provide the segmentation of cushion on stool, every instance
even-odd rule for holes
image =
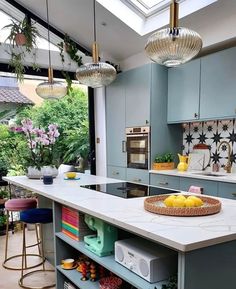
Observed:
[[[27,223],[35,224],[38,223],[51,223],[53,219],[52,214],[52,209],[44,208],[34,208],[36,209],[31,209],[23,211],[20,212],[20,221]]]
[[[36,199],[30,198],[28,199],[11,199],[5,202],[5,206],[6,210],[11,211],[21,211],[29,209],[32,209],[37,207],[37,203]]]

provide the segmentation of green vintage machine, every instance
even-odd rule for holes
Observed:
[[[105,256],[113,254],[114,250],[114,243],[117,239],[117,228],[114,227],[99,219],[86,214],[85,217],[85,222],[91,230],[96,231],[96,234],[92,235],[88,235],[84,237],[85,247],[99,256]]]

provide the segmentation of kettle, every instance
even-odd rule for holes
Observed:
[[[179,163],[177,167],[178,171],[183,172],[187,170],[188,166],[188,159],[189,157],[185,155],[182,155],[178,154],[179,159]]]

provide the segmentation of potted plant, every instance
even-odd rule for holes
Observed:
[[[55,146],[56,141],[60,134],[57,125],[51,123],[46,130],[42,128],[34,127],[32,121],[29,119],[25,119],[21,121],[22,126],[16,127],[10,127],[11,131],[18,133],[22,133],[26,139],[26,143],[28,151],[28,157],[26,157],[26,160],[28,172],[27,176],[30,178],[41,178],[44,174],[51,175],[55,178],[58,174],[57,167],[57,152]]]
[[[169,170],[174,169],[175,165],[174,161],[174,157],[172,153],[167,153],[163,154],[157,154],[154,161],[153,165],[153,169],[156,170]]]
[[[77,63],[78,67],[79,67],[83,64],[82,61],[82,56],[78,55],[78,51],[79,51],[74,41],[72,40],[71,39],[68,34],[65,34],[64,37],[63,42],[62,40],[59,44],[58,42],[58,47],[60,51],[60,55],[63,66],[65,62],[65,53],[68,55],[71,60]],[[68,72],[63,70],[62,69],[62,74],[64,77],[67,83],[68,92],[72,90],[72,81]]]
[[[11,57],[9,64],[13,71],[16,75],[17,79],[21,82],[23,81],[24,77],[25,68],[23,63],[26,53],[31,53],[34,46],[36,46],[36,37],[40,35],[36,27],[29,20],[26,16],[22,21],[18,22],[11,19],[12,23],[5,26],[3,28],[10,28],[10,33],[5,41],[9,40],[11,45],[9,53]],[[32,64],[33,69],[35,70],[39,69],[35,62],[36,54],[34,52],[32,58],[35,60]]]
[[[25,17],[22,21],[18,22],[12,19],[11,20],[12,23],[5,26],[2,28],[10,28],[10,33],[7,38],[6,40],[9,40],[11,45],[14,47],[15,45],[20,46],[25,46],[27,52],[31,51],[34,45],[36,46],[36,37],[40,35],[37,29],[34,25],[34,23],[32,24],[28,17]]]

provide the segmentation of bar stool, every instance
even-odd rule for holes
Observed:
[[[5,204],[5,208],[7,213],[6,236],[5,251],[5,256],[3,264],[2,264],[4,268],[12,270],[21,270],[21,266],[17,267],[13,267],[7,264],[8,261],[13,259],[16,258],[22,257],[22,254],[14,255],[10,257],[8,257],[8,249],[9,229],[9,212],[18,212],[29,209],[36,208],[37,204],[37,203],[36,199],[30,198],[28,199],[12,199],[8,200]],[[40,248],[39,244],[40,242],[38,234],[38,230],[36,226],[36,237],[37,241],[34,245],[29,245],[25,248],[29,248],[34,246],[38,246],[39,254],[26,254],[25,257],[25,269],[30,269],[38,266],[42,264],[44,261],[41,256]],[[36,264],[31,266],[27,266],[27,257],[30,257],[28,256],[40,257],[41,261],[40,262]]]
[[[26,223],[33,224],[39,224],[39,234],[41,242],[41,252],[43,260],[45,259],[44,253],[43,240],[42,224],[44,224],[51,223],[53,219],[52,213],[52,209],[44,208],[37,208],[19,212],[20,213],[20,220],[23,224],[23,239],[22,256],[21,277],[18,282],[21,287],[29,289],[42,289],[49,288],[55,286],[55,281],[53,281],[53,283],[43,286],[35,286],[25,285],[24,282],[26,278],[30,275],[36,274],[42,272],[45,274],[41,280],[45,278],[46,274],[44,273],[49,272],[53,272],[53,279],[55,279],[55,272],[54,270],[50,270],[45,268],[45,263],[42,264],[43,268],[40,270],[34,270],[25,274],[24,275],[25,265],[26,246],[25,237],[25,233]],[[35,275],[34,278],[36,277]]]

